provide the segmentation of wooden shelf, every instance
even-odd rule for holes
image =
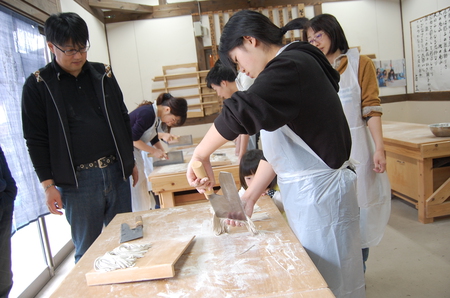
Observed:
[[[196,63],[189,64],[186,64],[163,66],[163,76],[155,76],[153,79],[154,82],[162,82],[165,87],[154,88],[151,92],[158,93],[165,92],[170,93],[176,91],[178,97],[182,97],[188,99],[198,98],[201,102],[188,105],[188,118],[203,117],[220,112],[222,101],[217,95],[216,93],[206,86],[206,77],[209,71],[210,70],[203,70],[199,71]],[[178,79],[192,79],[196,81],[196,83],[180,85],[176,85]],[[191,94],[194,88],[199,91],[195,94]],[[188,69],[193,69],[196,71],[185,71]],[[191,111],[194,109],[200,109],[200,111]],[[186,95],[183,95],[183,90],[185,90]],[[176,73],[179,69],[180,73]],[[170,74],[166,73],[170,70]]]
[[[173,90],[187,89],[200,88],[199,84],[190,84],[188,85],[172,86],[168,86],[164,88],[159,88],[153,89],[153,92],[163,92],[168,89]]]
[[[209,71],[207,70],[201,70],[203,71],[189,72],[177,74],[171,74],[160,76],[156,76],[154,79],[153,77],[153,81],[161,81],[178,79],[191,78],[198,76],[206,77],[206,76]]]

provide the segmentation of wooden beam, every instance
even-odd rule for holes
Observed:
[[[316,16],[322,14],[322,8],[321,4],[315,4],[314,7],[314,15]]]
[[[60,5],[59,0],[22,0],[22,2],[24,2],[31,6],[35,7],[43,12],[50,14],[54,14],[59,12],[60,10]],[[16,1],[14,2],[19,2],[17,1]]]
[[[41,24],[43,24],[50,15],[50,14],[58,12],[58,8],[57,3],[54,3],[42,1],[29,1],[7,0],[1,0],[0,5],[2,5]]]
[[[104,16],[104,24],[121,22],[138,20],[153,19],[154,17],[155,16],[151,13],[152,14],[134,13],[127,13],[119,11],[114,11],[110,10],[112,11],[105,11],[103,12]]]
[[[72,0],[77,3],[89,12],[95,17],[104,23],[104,14],[102,10],[98,8],[92,7],[89,6],[89,0]]]
[[[153,13],[142,16],[136,16],[136,13],[128,13],[104,12],[108,19],[105,19],[105,23],[110,23],[146,19],[163,18],[190,15],[199,12],[199,5],[201,12],[215,11],[227,11],[252,8],[255,9],[259,7],[280,6],[303,4],[306,6],[310,5],[314,5],[321,10],[320,4],[318,4],[317,0],[242,0],[224,1],[213,0],[209,1],[194,1],[174,3],[153,6]],[[334,2],[338,2],[343,0],[323,0],[319,3]],[[108,0],[108,2],[118,2],[116,1]],[[100,0],[89,0],[92,1],[102,1]],[[83,0],[74,0],[78,2]],[[348,0],[352,2],[357,0]]]
[[[381,102],[382,104],[389,103],[408,101],[424,101],[422,102],[430,101],[450,101],[450,92],[446,91],[441,91],[443,92],[433,92],[413,93],[403,94],[384,96],[380,96]]]
[[[205,70],[207,69],[206,64],[205,52],[203,42],[203,37],[201,36],[197,36],[196,38],[195,36],[195,41],[197,57],[198,64],[199,70]],[[193,13],[192,18],[193,23],[196,22],[200,21],[200,18],[198,14],[194,14]]]
[[[92,7],[96,8],[114,10],[118,10],[123,12],[142,13],[152,13],[153,11],[153,6],[139,4],[123,2],[118,1],[98,0],[89,0],[89,6]]]

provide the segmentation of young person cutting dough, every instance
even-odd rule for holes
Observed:
[[[350,167],[351,134],[338,95],[339,73],[333,68],[320,50],[306,42],[294,42],[284,46],[281,41],[288,30],[303,28],[305,19],[295,19],[282,28],[277,27],[266,17],[258,12],[245,10],[233,15],[223,29],[219,49],[221,61],[232,68],[239,64],[240,71],[256,79],[248,91],[236,92],[223,102],[223,110],[194,152],[191,162],[198,161],[204,163],[208,179],[198,179],[188,166],[187,177],[189,183],[201,192],[215,184],[209,157],[214,151],[228,140],[232,140],[239,134],[253,134],[260,131],[263,150],[268,163],[259,166],[253,182],[242,197],[247,215],[252,215],[253,206],[276,174],[289,224],[336,297],[365,297],[365,286],[361,253],[361,242],[359,228],[359,210],[356,195],[356,174]]]

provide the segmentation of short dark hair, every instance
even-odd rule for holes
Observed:
[[[234,82],[236,78],[236,73],[230,68],[224,65],[220,60],[216,61],[214,65],[208,73],[205,80],[208,88],[212,88],[211,84],[215,85],[220,86],[221,82],[223,81]]]
[[[264,159],[263,151],[259,149],[253,149],[245,152],[240,161],[239,168],[239,175],[241,186],[246,190],[248,186],[245,180],[246,176],[254,175],[256,172],[260,161]],[[269,185],[268,188],[272,189],[277,183],[277,178],[275,177]]]
[[[45,34],[47,41],[54,43],[58,45],[63,45],[70,40],[74,46],[85,47],[89,39],[89,35],[88,28],[86,23],[77,13],[68,12],[64,13],[53,14],[47,19],[44,26]]]
[[[330,38],[331,44],[330,49],[330,53],[335,53],[339,49],[342,53],[346,53],[349,48],[348,43],[343,30],[340,24],[334,16],[329,14],[320,14],[311,19],[305,26],[305,35],[307,29],[310,28],[315,32],[322,31]]]

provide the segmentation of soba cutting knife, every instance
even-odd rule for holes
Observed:
[[[219,195],[215,194],[213,190],[206,190],[205,193],[206,198],[210,201],[212,207],[217,217],[227,219],[246,220],[246,216],[243,208],[241,199],[240,199],[236,185],[232,174],[228,172],[219,172],[219,182],[224,195]],[[203,178],[207,176],[202,163],[199,161],[194,161],[191,165],[195,174],[199,178]]]

